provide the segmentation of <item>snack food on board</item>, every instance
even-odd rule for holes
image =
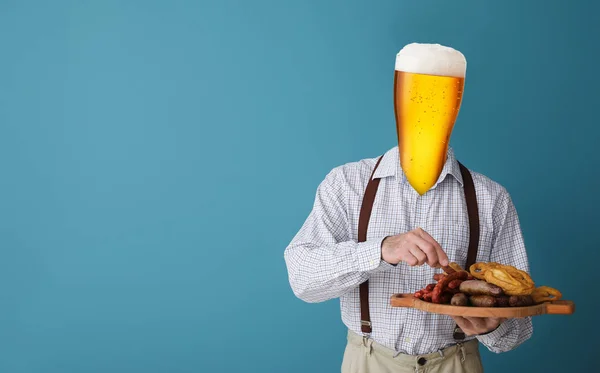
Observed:
[[[472,275],[477,278],[482,279],[489,283],[494,284],[502,288],[507,295],[530,295],[535,287],[534,283],[529,274],[512,266],[499,264],[494,262],[490,263],[475,263],[470,268]]]
[[[463,293],[456,293],[451,299],[451,304],[457,306],[467,306],[468,304],[468,300],[467,296]]]
[[[455,280],[463,281],[467,279],[468,275],[467,271],[458,271],[453,273],[446,276],[437,283],[433,290],[432,297],[432,303],[442,303],[443,295],[444,291],[445,291],[449,284]],[[457,284],[460,286],[460,283]],[[447,300],[450,301],[450,299]]]
[[[473,295],[469,297],[469,302],[472,306],[477,307],[495,307],[497,302],[495,297],[494,296],[486,295]]]
[[[530,306],[534,304],[533,298],[529,295],[513,295],[509,297],[509,306],[513,307],[526,306]]]
[[[549,301],[561,300],[562,295],[558,290],[546,286],[536,287],[529,274],[512,266],[493,262],[478,262],[469,267],[469,271],[464,270],[461,266],[454,262],[449,265],[455,272],[449,273],[437,273],[433,277],[437,283],[428,284],[424,289],[415,292],[415,297],[428,302],[443,304],[450,304],[458,306],[491,307],[524,307]]]
[[[496,306],[499,307],[509,307],[510,305],[510,297],[505,295],[499,295],[501,296],[496,296]]]
[[[496,285],[487,282],[482,280],[468,280],[460,283],[459,291],[471,295],[485,295],[498,296],[503,293],[503,289]]]
[[[479,262],[472,265],[469,269],[469,270],[472,276],[476,278],[481,280],[485,280],[485,276],[484,276],[487,269],[490,269],[498,266],[498,263],[492,262],[487,263]]]
[[[453,262],[449,264],[449,268],[450,267],[456,271],[464,271],[464,270],[458,263],[454,262]]]
[[[556,289],[546,286],[542,286],[535,289],[534,290],[531,295],[535,303],[541,303],[547,301],[553,301],[558,300],[562,298],[561,292]]]

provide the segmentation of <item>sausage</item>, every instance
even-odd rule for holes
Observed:
[[[460,291],[470,295],[483,295],[498,296],[503,294],[503,290],[500,287],[481,280],[468,280],[461,283],[459,289]]]
[[[453,280],[449,283],[448,284],[448,288],[451,289],[458,289],[460,285],[463,281],[464,280],[456,279],[454,280]]]
[[[464,271],[459,271],[448,275],[438,282],[435,287],[433,291],[432,300],[433,303],[441,303],[441,298],[442,294],[446,289],[448,284],[452,281],[456,279],[464,280],[468,277],[468,273]]]
[[[440,300],[440,304],[450,304],[452,296],[455,295],[449,292],[445,292],[441,295]]]
[[[514,296],[510,296],[509,301],[509,305],[512,307],[519,307],[530,306],[534,304],[533,298],[529,295],[517,296],[512,295]]]
[[[466,294],[462,293],[456,293],[451,299],[451,305],[458,306],[467,306],[468,304],[468,299]]]
[[[432,292],[434,288],[437,285],[434,283],[430,284],[429,284],[424,288],[415,292],[414,297],[419,299],[424,300],[426,295],[429,294],[428,299],[431,300]]]
[[[432,291],[434,288],[436,284],[430,284],[426,286],[425,289],[429,291]]]
[[[496,305],[496,299],[494,296],[488,295],[472,295],[469,297],[469,301],[472,306],[479,307],[495,307]]]
[[[453,295],[458,293],[460,292],[458,288],[456,288],[450,289],[452,288],[448,288],[444,291]]]
[[[443,279],[446,275],[447,274],[441,273],[436,273],[438,274],[434,274],[433,278],[435,281],[439,281]]]
[[[510,296],[502,295],[500,296],[496,296],[496,306],[499,307],[508,307],[510,306],[509,301]]]

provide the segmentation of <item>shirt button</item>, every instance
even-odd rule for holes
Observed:
[[[427,360],[423,357],[422,357],[418,359],[417,362],[418,364],[422,366],[426,364]]]

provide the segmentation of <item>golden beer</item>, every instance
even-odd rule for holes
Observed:
[[[445,163],[451,134],[460,109],[464,85],[464,74],[466,67],[466,60],[457,58],[458,54],[447,54],[433,53],[419,55],[420,50],[413,50],[407,63],[402,64],[401,52],[397,60],[394,81],[394,103],[400,160],[402,168],[410,184],[421,195],[425,194],[437,181]],[[460,52],[452,50],[457,53],[461,56]],[[434,72],[428,74],[422,72]]]

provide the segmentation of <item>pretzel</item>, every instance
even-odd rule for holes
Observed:
[[[483,263],[485,262],[479,262],[470,266],[469,271],[473,277],[474,277],[480,280],[485,280],[485,272],[489,269],[498,267],[500,264],[493,262]]]
[[[498,286],[501,287],[506,295],[529,295],[533,292],[535,285],[529,274],[512,266],[499,264],[495,262],[483,263],[479,262],[474,264],[470,267],[470,271],[473,276],[479,279]]]
[[[548,301],[552,301],[561,300],[562,296],[561,292],[556,289],[546,286],[541,286],[534,289],[531,295],[535,303],[542,303]]]

